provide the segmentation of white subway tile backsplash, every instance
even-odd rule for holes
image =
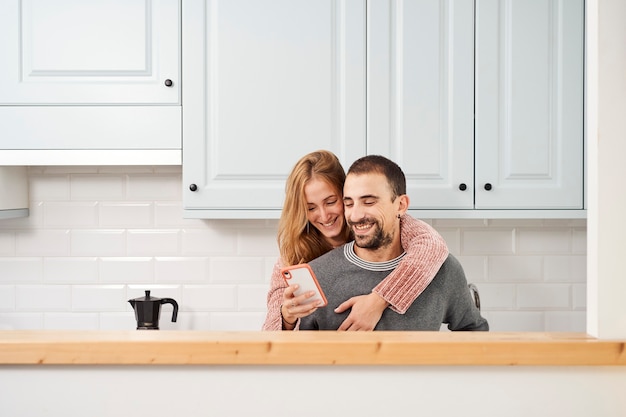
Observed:
[[[154,260],[150,257],[105,257],[98,260],[100,283],[119,283],[128,284],[149,283],[154,282]]]
[[[111,200],[116,201],[124,199],[125,193],[126,175],[90,174],[72,174],[70,183],[71,200],[91,200],[98,201]]]
[[[7,311],[15,311],[15,285],[0,285],[0,312]]]
[[[586,280],[586,257],[578,255],[562,255],[558,256],[548,256],[544,257],[544,280],[549,281],[573,282],[584,283]]]
[[[260,283],[264,282],[264,271],[265,259],[253,257],[235,257],[223,258],[220,257],[211,259],[209,272],[210,282],[215,283],[228,283],[232,284],[245,283]]]
[[[75,285],[71,287],[72,299],[72,311],[88,311],[92,312],[109,311],[121,311],[125,306],[128,300],[126,297],[126,287],[123,285]]]
[[[96,202],[48,202],[43,205],[44,217],[44,227],[51,228],[92,228],[98,226],[98,207]]]
[[[73,230],[71,236],[71,252],[72,256],[121,256],[126,255],[126,232],[123,230]]]
[[[490,331],[523,332],[540,332],[545,331],[545,312],[509,311],[500,311],[498,312],[490,312],[484,316],[488,319]]]
[[[39,229],[37,230],[25,231],[16,233],[16,256],[70,256],[70,230],[53,230]]]
[[[48,175],[30,175],[29,180],[29,197],[31,201],[66,201],[70,199],[70,175],[56,175],[50,174]]]
[[[52,330],[99,330],[99,318],[98,313],[46,313],[44,316],[44,328]]]
[[[279,253],[276,241],[277,229],[257,229],[253,228],[247,229],[248,228],[239,230],[238,245],[238,250],[236,254],[246,256],[278,256]]]
[[[587,306],[587,284],[572,284],[572,295],[573,303],[572,307],[577,310],[585,310]]]
[[[179,311],[178,317],[175,323],[171,322],[171,315],[165,316],[160,322],[160,330],[199,330],[204,331],[215,330],[211,328],[211,313],[207,312],[195,312],[185,311],[183,312]]]
[[[461,229],[439,229],[438,231],[444,239],[448,248],[449,252],[458,257],[461,256]]]
[[[56,166],[51,166],[31,167],[30,170],[37,170],[41,174],[53,175],[68,174],[94,174],[98,173],[99,169],[97,166],[93,166],[87,165],[83,166],[75,165],[60,165]]]
[[[109,228],[143,228],[152,226],[154,222],[153,217],[153,207],[151,203],[140,203],[119,202],[115,203],[99,203],[99,215],[100,227]]]
[[[514,310],[516,306],[516,286],[513,284],[501,284],[481,283],[476,285],[480,296],[482,310]]]
[[[154,222],[156,228],[170,228],[174,227],[183,228],[204,228],[206,223],[201,219],[187,219],[183,218],[183,206],[181,201],[163,202],[159,201],[154,204]]]
[[[186,285],[183,289],[183,298],[185,309],[193,312],[210,311],[225,311],[223,310],[233,311],[237,310],[237,285]]]
[[[488,280],[491,282],[517,282],[540,281],[542,278],[542,258],[538,256],[525,256],[521,257],[509,256],[493,256],[488,258]]]
[[[182,200],[182,195],[181,175],[165,174],[142,175],[140,174],[129,174],[128,179],[127,198],[141,200]]]
[[[143,229],[141,230],[129,230],[127,233],[127,254],[130,256],[175,256],[180,254],[181,240],[181,235],[179,230],[163,230]]]
[[[12,231],[0,231],[0,256],[10,256],[15,255],[15,233]]]
[[[489,220],[483,219],[436,219],[432,220],[426,219],[420,219],[432,225],[437,230],[441,229],[458,228],[486,228],[489,224]]]
[[[526,229],[522,228],[517,229],[517,254],[560,254],[571,253],[572,241],[572,233],[571,229],[567,228],[562,229],[548,228],[539,229],[531,228]]]
[[[265,317],[265,313],[233,313],[229,314],[223,313],[211,313],[211,330],[216,331],[254,331],[261,330]]]
[[[67,285],[18,285],[16,288],[16,311],[69,311],[71,307],[71,286]]]
[[[172,298],[176,300],[179,305],[179,308],[184,309],[182,302],[183,289],[181,285],[148,284],[135,284],[127,286],[127,299],[141,298],[145,296],[145,290],[151,291],[150,297],[165,298]]]
[[[545,331],[552,332],[586,332],[586,313],[578,311],[547,311],[545,315],[546,322],[545,327]]]
[[[54,283],[74,283],[87,284],[92,283],[94,284],[98,282],[98,269],[97,258],[93,257],[61,257],[57,258],[44,258],[44,281],[49,284]]]
[[[0,258],[0,283],[13,283],[17,285],[33,283],[39,283],[43,282],[43,258],[19,257],[16,258]]]
[[[573,232],[572,252],[576,254],[587,254],[587,234],[586,229],[574,229]]]
[[[526,309],[539,309],[543,310],[558,309],[572,309],[571,298],[571,286],[567,284],[523,284],[517,286],[517,306]]]
[[[239,285],[237,292],[237,302],[239,311],[261,311],[265,308],[266,302],[266,297],[268,288],[264,285]]]
[[[129,304],[124,310],[124,312],[103,312],[99,314],[99,330],[113,331],[114,330],[136,330],[137,324],[134,311]]]
[[[188,283],[205,283],[209,282],[209,258],[205,257],[189,258],[191,257],[157,257],[155,260],[155,274],[156,282],[161,283],[173,282]]]
[[[43,320],[43,313],[0,313],[0,330],[40,330],[44,329]]]
[[[457,256],[457,258],[463,267],[466,276],[467,282],[478,283],[485,282],[487,279],[487,273],[488,257],[484,256]]]
[[[136,320],[128,300],[144,296],[148,289],[153,297],[176,299],[179,305],[179,320],[171,323],[172,305],[162,305],[161,330],[259,330],[265,317],[265,302],[272,271],[279,255],[276,240],[278,220],[207,220],[183,218],[181,166],[56,167],[30,167],[30,217],[0,220],[0,329],[66,329],[135,330]],[[494,331],[575,331],[584,330],[586,300],[586,221],[554,219],[422,219],[440,231],[453,254],[462,262],[468,281],[478,285],[484,314]]]
[[[479,230],[471,229],[463,230],[461,237],[461,255],[487,255],[510,254],[514,254],[514,229],[509,228],[503,229],[487,229]]]
[[[237,243],[236,232],[218,229],[219,228],[212,228],[207,230],[187,229],[183,229],[182,234],[182,254],[188,256],[206,256],[229,255],[236,254],[237,248]]]

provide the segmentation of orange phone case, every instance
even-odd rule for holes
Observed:
[[[309,291],[314,291],[315,295],[307,300],[312,301],[321,300],[320,308],[327,305],[327,300],[319,284],[311,267],[307,264],[299,264],[281,268],[281,274],[287,285],[298,284],[299,288],[294,293],[296,296]]]

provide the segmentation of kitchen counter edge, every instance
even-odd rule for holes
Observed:
[[[0,330],[0,365],[251,365],[477,365],[596,366],[626,366],[626,340],[609,340],[597,339],[584,333],[482,332],[345,332],[163,331],[154,330],[132,331],[54,331]]]

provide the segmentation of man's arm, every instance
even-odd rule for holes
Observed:
[[[446,317],[444,322],[448,323],[448,328],[453,331],[489,331],[489,326],[487,320],[482,316],[480,311],[476,305],[469,289],[467,281],[462,266],[456,258],[450,255],[447,264],[447,268],[444,287],[446,292],[448,303]]]

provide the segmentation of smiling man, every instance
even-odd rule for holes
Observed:
[[[312,314],[301,319],[300,330],[337,330],[349,313],[349,310],[338,313],[333,310],[344,300],[361,295],[366,295],[397,266],[405,253],[400,241],[400,218],[405,215],[409,205],[404,174],[398,165],[386,158],[376,155],[369,155],[354,162],[348,171],[344,185],[344,197],[345,217],[354,235],[354,240],[310,262],[313,269],[328,300],[328,306],[317,310]],[[488,330],[488,324],[473,302],[462,267],[454,256],[450,255],[433,280],[403,316],[388,308],[384,312],[375,330],[439,330],[442,324],[446,324],[450,330]],[[347,330],[360,330],[355,327]]]

